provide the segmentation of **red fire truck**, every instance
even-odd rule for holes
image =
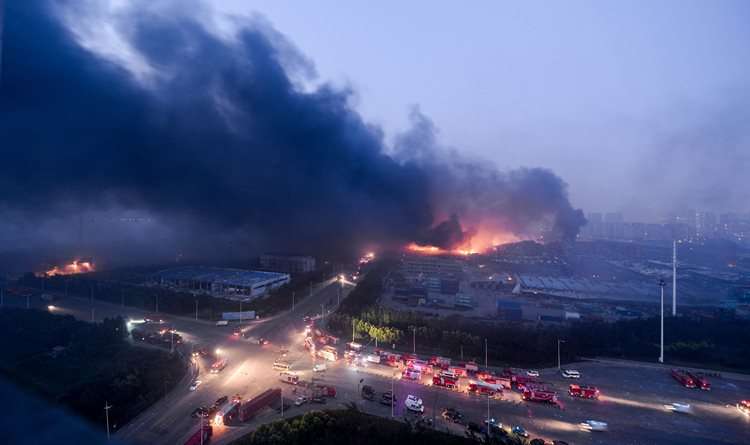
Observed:
[[[484,381],[480,380],[470,381],[468,385],[467,392],[470,394],[480,395],[493,397],[502,394],[502,387],[498,385],[488,383]]]
[[[686,372],[676,369],[672,369],[671,372],[672,377],[676,380],[682,385],[687,388],[696,388],[695,382]]]
[[[433,385],[449,389],[454,390],[458,388],[458,383],[457,379],[449,377],[445,375],[437,375],[432,378]]]
[[[600,394],[599,389],[595,387],[575,384],[571,384],[569,387],[569,396],[590,399],[598,399]]]
[[[329,361],[336,361],[338,358],[338,351],[334,348],[330,346],[324,346],[315,353],[319,357]]]
[[[522,396],[523,401],[531,401],[547,403],[556,404],[557,402],[557,397],[555,392],[550,390],[544,389],[532,389],[528,388],[523,391]]]
[[[686,372],[687,375],[692,378],[698,388],[702,390],[711,390],[711,385],[707,378],[699,373],[691,372]]]

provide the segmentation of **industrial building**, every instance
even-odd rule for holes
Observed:
[[[419,255],[405,255],[402,261],[402,265],[401,270],[405,276],[412,279],[417,278],[435,277],[442,278],[450,278],[457,279],[461,277],[463,270],[462,263],[455,259],[450,257]]]
[[[314,271],[316,267],[316,261],[314,257],[308,256],[295,255],[273,254],[267,253],[260,256],[260,266],[262,270],[277,272],[292,274],[305,273]]]
[[[158,272],[156,275],[160,285],[198,293],[203,293],[218,297],[241,300],[253,299],[266,294],[273,289],[289,283],[291,275],[282,273],[223,268],[193,266],[172,268]]]

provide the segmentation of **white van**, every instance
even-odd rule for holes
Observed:
[[[220,320],[216,322],[216,326],[226,326],[228,325],[228,321],[226,320]]]
[[[322,372],[326,371],[327,367],[325,363],[316,363],[315,365],[314,363],[313,370],[315,372]]]

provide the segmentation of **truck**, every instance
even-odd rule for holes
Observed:
[[[375,354],[368,354],[365,356],[365,360],[370,363],[380,364],[381,358],[379,355]]]
[[[414,380],[417,381],[421,379],[421,372],[413,368],[406,368],[402,373],[402,379],[410,380]]]
[[[227,359],[225,358],[221,358],[212,364],[210,369],[210,373],[218,373],[220,372],[226,367],[227,363]]]
[[[523,391],[522,396],[523,401],[530,401],[557,404],[557,397],[555,392],[550,390],[544,389],[532,389],[528,388]]]
[[[475,380],[468,383],[467,393],[476,395],[480,395],[493,397],[499,394],[502,394],[502,387],[498,385],[488,383],[484,381],[480,380]]]
[[[453,365],[448,367],[448,372],[452,373],[458,377],[463,377],[467,376],[467,371],[465,367],[461,365]]]
[[[249,420],[263,409],[281,401],[282,396],[282,392],[281,388],[272,388],[267,390],[253,398],[240,405],[238,421],[245,422]]]
[[[361,352],[363,348],[363,345],[359,343],[355,342],[350,342],[345,344],[345,349],[348,350],[357,352]]]
[[[448,389],[454,390],[458,388],[458,384],[457,380],[444,375],[437,375],[433,377],[432,382],[434,386],[442,387]]]
[[[324,346],[315,353],[319,357],[329,361],[336,361],[338,358],[338,351],[334,348],[330,346]]]
[[[695,372],[686,372],[687,375],[692,378],[698,388],[702,390],[711,390],[711,385],[709,381],[705,376]]]
[[[429,363],[434,366],[437,366],[443,368],[447,368],[451,363],[451,359],[449,358],[444,357],[440,356],[433,356],[429,359]]]
[[[297,385],[299,381],[299,377],[295,374],[288,372],[282,372],[279,374],[279,378],[282,382],[294,385]]]
[[[218,426],[232,423],[232,422],[239,413],[239,409],[241,402],[236,400],[232,400],[225,403],[216,413],[213,420],[213,424]]]
[[[212,436],[213,430],[213,426],[206,424],[208,425],[203,425],[190,436],[184,443],[184,445],[194,445],[207,444]]]
[[[574,384],[569,384],[569,395],[572,397],[576,397],[588,399],[599,399],[600,392],[598,388],[591,386],[582,385]]]
[[[671,369],[671,376],[683,386],[691,389],[696,388],[695,381],[685,372],[681,370],[675,369]]]
[[[291,365],[287,362],[282,360],[275,360],[272,366],[273,370],[283,371],[287,371],[291,369]]]

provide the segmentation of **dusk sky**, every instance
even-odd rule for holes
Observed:
[[[622,210],[630,218],[649,218],[685,207],[719,211],[748,210],[749,192],[737,187],[750,165],[750,15],[750,4],[744,1],[522,2],[479,1],[461,5],[431,1],[358,3],[223,0],[215,2],[228,12],[262,14],[315,64],[320,79],[351,85],[358,95],[358,108],[369,121],[381,125],[390,136],[406,127],[409,106],[416,105],[436,123],[442,143],[493,161],[500,167],[539,166],[551,168],[570,184],[572,202],[588,211]]]

